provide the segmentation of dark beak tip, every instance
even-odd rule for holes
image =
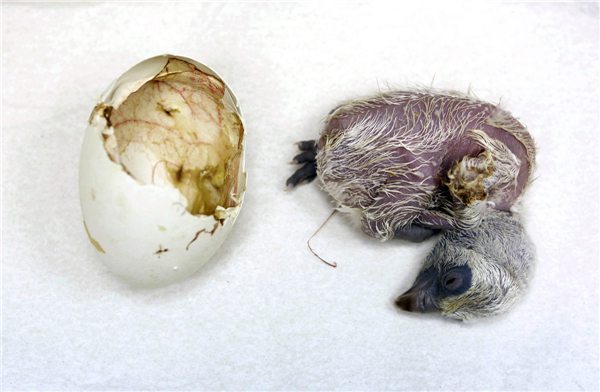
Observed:
[[[394,302],[397,308],[401,310],[410,312],[419,313],[428,313],[432,312],[439,311],[439,309],[435,303],[428,294],[422,293],[405,293],[397,298]]]
[[[400,309],[400,310],[412,312],[417,311],[413,308],[412,304],[413,305],[410,297],[403,295],[398,297],[395,301],[395,303],[396,307]]]

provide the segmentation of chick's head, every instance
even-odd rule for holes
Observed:
[[[451,318],[465,320],[498,314],[506,312],[524,293],[532,271],[535,259],[535,250],[518,219],[509,213],[491,210],[486,213],[480,226],[474,230],[445,232],[427,258],[413,286],[396,300],[396,304],[400,309],[415,312],[439,312]]]

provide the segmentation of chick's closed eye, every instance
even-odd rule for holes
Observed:
[[[445,273],[441,280],[442,288],[454,295],[459,295],[463,293],[469,289],[471,285],[471,281],[472,273],[470,268],[466,265],[464,266],[456,267],[451,269]]]

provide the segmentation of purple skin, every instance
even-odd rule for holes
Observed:
[[[521,161],[514,186],[502,190],[502,200],[496,198],[493,208],[503,211],[509,210],[530,180],[530,162],[525,145],[510,132],[497,126],[489,125],[485,120],[499,113],[509,117],[513,130],[516,124],[522,140],[533,145],[533,141],[522,125],[506,112],[491,104],[478,101],[474,104],[457,109],[456,102],[466,102],[466,98],[438,96],[436,101],[402,101],[388,104],[372,101],[363,101],[367,104],[359,110],[348,111],[336,116],[337,108],[333,111],[315,147],[312,141],[296,143],[304,153],[297,155],[292,163],[307,163],[287,180],[288,188],[312,181],[319,171],[315,159],[317,152],[325,148],[329,138],[337,139],[335,146],[326,151],[327,159],[335,156],[337,173],[334,179],[319,175],[323,182],[340,182],[363,177],[368,186],[354,190],[359,195],[351,200],[339,195],[331,195],[339,202],[347,207],[363,209],[368,208],[386,208],[400,202],[404,211],[408,211],[402,220],[411,222],[410,226],[404,225],[396,230],[394,237],[419,242],[442,230],[461,229],[456,221],[435,206],[425,205],[413,196],[422,190],[414,188],[415,182],[420,182],[425,188],[435,189],[438,195],[451,201],[457,210],[465,207],[470,201],[452,196],[443,180],[450,169],[465,157],[475,158],[486,150],[464,131],[474,129],[483,131],[492,139],[503,144]],[[384,123],[377,130],[377,139],[409,139],[417,133],[428,135],[443,129],[461,129],[445,139],[432,151],[422,151],[398,147],[386,151],[388,157],[372,164],[368,170],[357,170],[354,157],[345,161],[340,157],[355,148],[347,136],[348,129],[371,118],[395,117],[396,121]],[[379,222],[362,217],[363,231],[372,237],[378,230]],[[380,192],[384,187],[396,186],[411,190],[410,197],[398,193]],[[399,176],[381,176],[388,168],[403,166],[407,174]],[[417,116],[429,110],[443,114],[429,115],[426,121]],[[492,186],[483,196],[492,196],[495,191]],[[452,110],[460,111],[460,117],[447,114]],[[406,112],[415,114],[417,118],[407,119]],[[417,163],[418,160],[431,162],[426,165]],[[412,123],[402,130],[399,125]]]
[[[442,184],[437,173],[446,173],[454,163],[466,156],[475,157],[485,150],[472,139],[463,134],[446,142],[442,149],[432,154],[418,154],[418,156],[429,158],[430,157],[441,158],[441,164],[437,166],[429,166],[430,172],[424,173],[429,183],[437,188]],[[527,183],[529,176],[529,167],[526,148],[514,136],[504,130],[484,124],[477,127],[493,138],[498,140],[507,146],[523,163],[518,175],[518,187],[511,192],[508,202],[494,206],[497,210],[508,211]],[[323,148],[327,137],[335,136],[366,117],[378,113],[392,112],[396,115],[402,116],[401,112],[405,109],[401,106],[386,105],[378,108],[366,110],[364,114],[362,113],[342,118],[335,118],[327,124],[318,143],[318,149]],[[403,148],[397,148],[398,161],[393,163],[405,164],[413,161],[417,155]],[[474,110],[475,114],[483,113],[486,108],[489,112],[498,109],[492,104],[486,104],[478,110]],[[444,229],[452,229],[444,223],[430,222],[431,228]],[[395,132],[389,125],[385,130],[384,135],[390,138]],[[476,124],[468,123],[466,129],[472,128]],[[403,179],[396,179],[397,182]],[[416,172],[417,167],[413,167]]]

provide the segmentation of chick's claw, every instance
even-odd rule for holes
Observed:
[[[306,151],[302,153],[295,156],[290,164],[300,164],[308,162],[314,162],[316,159],[316,150],[311,150],[313,151]]]
[[[300,184],[305,184],[309,183],[315,179],[317,175],[316,170],[316,162],[309,162],[296,171],[286,182],[286,191],[293,188]]]
[[[294,145],[298,146],[299,150],[304,151],[309,151],[313,150],[316,151],[316,140],[310,140],[308,141],[301,141],[294,144]]]
[[[306,184],[312,182],[317,176],[317,167],[316,163],[317,145],[315,140],[311,140],[307,141],[303,141],[295,143],[298,147],[303,152],[295,156],[290,164],[304,164],[301,168],[297,169],[293,175],[286,180],[286,190],[292,189],[298,185]]]

